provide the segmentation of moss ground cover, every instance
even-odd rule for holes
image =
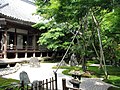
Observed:
[[[15,83],[19,83],[19,81],[17,80],[12,79],[8,79],[0,77],[0,90],[6,90],[4,89],[8,86],[9,87],[11,87],[11,83],[12,85],[15,81]]]
[[[120,88],[120,67],[108,66],[107,67],[108,75],[108,79],[107,80],[103,80],[106,82],[112,84],[116,86],[119,86]],[[100,79],[100,77],[104,77],[104,73],[103,70],[102,70],[97,67],[91,67],[93,66],[87,68],[89,69],[87,70],[95,72],[95,74],[94,72],[95,76],[99,77]]]
[[[107,65],[108,79],[107,80],[103,80],[106,82],[114,85],[120,87],[120,67],[108,66]],[[90,72],[91,72],[91,76],[90,77],[104,78],[104,72],[101,68],[100,70],[98,66],[88,66],[87,70]],[[76,69],[81,71],[83,69],[80,67],[75,67],[63,66],[59,68],[61,69],[65,69],[62,73],[66,75],[71,75],[68,73],[72,70],[76,70]],[[52,67],[55,68],[57,67]]]

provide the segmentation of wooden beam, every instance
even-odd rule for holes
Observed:
[[[5,18],[0,18],[0,25],[6,25],[6,23]]]

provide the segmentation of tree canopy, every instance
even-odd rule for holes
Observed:
[[[100,54],[99,49],[100,49],[97,30],[95,29],[99,28],[101,36],[101,42],[103,46],[103,50],[105,54],[105,58],[112,60],[112,58],[114,58],[118,60],[120,57],[119,55],[120,51],[120,32],[119,28],[120,20],[119,18],[120,14],[120,9],[119,4],[120,6],[120,1],[118,0],[36,0],[37,12],[37,14],[43,17],[49,21],[48,23],[38,23],[33,26],[39,29],[45,31],[41,35],[38,42],[42,45],[46,45],[48,49],[51,49],[55,51],[60,50],[66,50],[70,44],[72,44],[71,51],[71,53],[75,53],[79,55],[84,57],[86,56],[90,56],[95,55],[96,57],[100,56]],[[74,41],[75,42],[71,42],[77,31],[78,33]],[[95,22],[92,16],[92,14],[93,14],[98,24],[98,26]]]

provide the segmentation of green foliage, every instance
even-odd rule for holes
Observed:
[[[119,9],[120,1],[118,0],[71,0],[36,0],[37,10],[37,14],[44,17],[44,18],[49,20],[50,21],[44,24],[43,23],[39,23],[33,26],[39,29],[44,32],[40,37],[38,42],[39,44],[47,46],[48,49],[51,49],[55,51],[60,50],[66,50],[71,43],[72,45],[70,49],[71,53],[74,53],[80,56],[81,57],[90,56],[96,53],[93,52],[95,52],[93,48],[92,43],[94,43],[97,53],[98,51],[98,55],[100,54],[99,49],[100,49],[99,46],[98,38],[96,29],[98,28],[94,23],[92,18],[91,16],[91,12],[93,12],[97,19],[100,26],[99,29],[100,27],[101,32],[100,32],[102,39],[103,49],[105,54],[105,58],[109,60],[116,59],[118,60],[120,57],[119,47],[120,41],[120,35],[114,33],[119,33],[120,20],[119,15],[120,17],[120,7]],[[75,42],[71,42],[76,32],[77,31],[79,32],[77,36],[74,41]],[[115,58],[112,57],[116,56],[115,57]]]
[[[44,33],[40,35],[42,36],[40,37],[38,43],[40,43],[42,45],[46,45],[48,49],[50,49],[54,50],[54,51],[63,49],[63,51],[65,47],[66,49],[70,43],[69,41],[72,41],[67,37],[65,37],[69,35],[69,33],[66,33],[64,29],[63,31],[63,28],[55,27],[56,28],[52,28],[48,30],[49,31]]]
[[[13,85],[9,85],[13,83],[16,82],[16,83],[19,83],[19,81],[18,80],[14,80],[14,79],[6,79],[6,78],[2,78],[2,77],[0,77],[0,90],[5,90],[5,88],[7,88],[7,87],[13,87]],[[5,87],[3,87],[4,85]],[[8,86],[6,87],[6,86]],[[2,87],[3,87],[3,88]]]
[[[118,7],[114,9],[114,12],[110,12],[104,15],[104,19],[103,17],[101,24],[102,30],[104,36],[103,37],[103,42],[105,50],[108,52],[107,50],[110,50],[108,51],[111,52],[106,55],[110,57],[109,58],[113,56],[114,55],[117,60],[120,59],[120,50],[119,49],[120,45],[119,47],[120,41],[120,34],[119,36],[120,32],[120,17],[119,19],[120,15],[120,8]]]

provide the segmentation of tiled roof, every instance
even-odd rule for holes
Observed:
[[[31,4],[33,3],[27,2],[26,1],[28,0],[0,0],[0,15],[3,15],[7,17],[15,19],[24,21],[31,22],[35,23],[41,20],[42,18],[36,15],[33,15],[34,12],[35,14],[36,9],[35,5]]]

